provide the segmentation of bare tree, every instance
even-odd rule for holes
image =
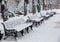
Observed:
[[[33,14],[37,12],[36,11],[34,0],[32,0],[32,10]]]
[[[29,3],[28,0],[24,0],[24,16],[28,15],[27,14],[27,4]]]
[[[43,4],[43,11],[45,8],[45,0],[42,0]]]
[[[40,0],[36,1],[38,2],[37,7],[39,13],[40,11],[40,7],[41,9],[40,4]]]
[[[6,3],[5,1],[2,1],[1,8],[1,10],[3,22],[7,20],[7,15],[3,13],[6,11],[6,5],[5,7]]]

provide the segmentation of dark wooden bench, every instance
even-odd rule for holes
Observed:
[[[30,27],[32,31],[32,23],[27,23],[24,19],[20,18],[16,18],[18,19],[14,19],[8,20],[2,23],[2,24],[4,28],[5,36],[4,40],[5,39],[10,36],[13,36],[16,40],[17,36],[18,31],[19,32],[23,35],[22,36],[24,36],[23,33],[25,32],[23,31],[25,28],[28,33],[30,31],[28,31]]]
[[[40,22],[41,24],[44,20],[44,18],[43,17],[39,17],[35,15],[31,15],[33,16],[28,16],[30,21],[33,22],[33,26],[34,24],[37,28],[38,24],[40,25]]]

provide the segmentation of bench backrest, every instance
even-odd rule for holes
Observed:
[[[33,15],[28,17],[31,19],[39,18],[35,15]]]
[[[46,14],[46,10],[42,10],[41,12],[42,16],[45,16]]]

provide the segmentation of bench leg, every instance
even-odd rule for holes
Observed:
[[[40,21],[38,23],[40,26]]]
[[[36,22],[34,20],[33,25],[34,26],[36,26]]]
[[[2,33],[0,36],[0,41],[2,39],[3,35]]]
[[[32,28],[33,26],[31,25],[30,27],[32,31],[33,29]]]
[[[41,24],[45,21],[42,19],[41,22]]]
[[[35,23],[36,28],[38,23],[36,22],[35,22]]]
[[[49,17],[46,18],[49,19]]]
[[[23,36],[23,31],[24,30],[20,31],[23,37],[24,35]]]
[[[14,34],[16,35],[14,36],[16,41],[17,39],[16,40],[17,37],[17,30]]]
[[[27,33],[30,33],[28,32],[29,28],[29,27],[26,28]]]

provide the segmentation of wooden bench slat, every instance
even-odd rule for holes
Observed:
[[[16,27],[10,28],[6,28],[9,30],[10,30],[14,29],[18,31],[18,32],[32,25],[32,23],[25,23],[23,24],[14,26]]]

